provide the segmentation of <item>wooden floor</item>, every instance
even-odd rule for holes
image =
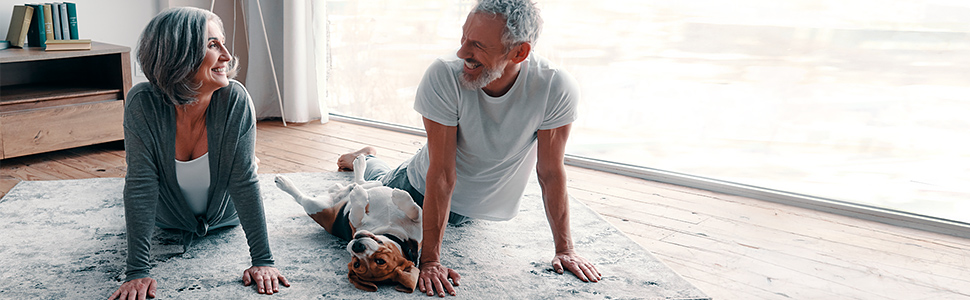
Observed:
[[[613,175],[585,169],[569,167],[569,194],[593,209],[696,286],[718,299],[970,299],[970,240],[898,227],[756,200]],[[257,154],[261,161],[259,173],[321,172],[334,170],[337,155],[368,145],[377,146],[380,156],[390,163],[400,163],[421,147],[424,138],[340,122],[281,125],[279,121],[263,121],[258,124]],[[119,142],[0,161],[0,196],[21,180],[51,180],[102,177],[123,177],[125,173],[124,152]]]

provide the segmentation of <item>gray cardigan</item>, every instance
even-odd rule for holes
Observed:
[[[256,123],[253,105],[248,93],[241,83],[232,80],[228,86],[214,92],[206,114],[206,121],[211,185],[206,215],[197,217],[192,213],[178,186],[175,168],[175,106],[167,101],[148,83],[137,84],[129,92],[124,114],[124,132],[127,168],[124,190],[124,199],[128,247],[126,281],[150,276],[149,254],[152,235],[157,222],[200,236],[205,235],[211,226],[220,225],[238,218],[247,238],[253,266],[272,266],[274,263],[270,248],[254,158]]]

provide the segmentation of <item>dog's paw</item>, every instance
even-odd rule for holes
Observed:
[[[409,219],[416,222],[420,222],[421,218],[422,208],[415,203],[409,193],[403,190],[397,189],[392,190],[392,201],[400,210],[406,214]]]
[[[275,177],[274,181],[277,187],[284,191],[289,192],[293,191],[295,188],[295,186],[291,180],[285,176],[281,174],[277,174]]]
[[[360,184],[364,184],[364,174],[366,170],[366,158],[364,155],[360,155],[353,161],[354,171],[354,182]]]
[[[368,195],[366,189],[365,189],[358,185],[351,185],[348,193],[347,197],[349,197],[349,201],[352,205],[356,207],[365,208],[369,202]]]
[[[353,163],[355,171],[360,170],[360,172],[364,172],[366,169],[366,156],[364,155],[358,155],[355,159]]]

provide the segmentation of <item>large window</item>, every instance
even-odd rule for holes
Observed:
[[[572,154],[914,213],[970,223],[970,21],[970,2],[949,0],[832,0],[649,1],[639,0],[592,1],[540,0],[546,25],[535,50],[571,72],[582,85],[581,115],[566,150]],[[329,84],[331,112],[420,127],[420,117],[411,109],[416,86],[431,60],[457,50],[461,25],[475,0],[381,1],[328,1],[332,71]]]

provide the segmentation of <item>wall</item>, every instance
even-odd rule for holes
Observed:
[[[247,18],[257,18],[255,4],[251,4],[252,15],[243,15],[243,2],[238,0],[228,1],[217,1],[213,7],[211,0],[87,0],[77,1],[80,38],[130,47],[132,51],[133,84],[147,81],[135,60],[134,53],[139,35],[151,18],[161,11],[169,7],[190,6],[208,9],[212,7],[214,12],[221,16],[226,27],[227,41],[233,54],[240,59],[240,71],[236,79],[245,83],[249,56],[247,47],[248,39],[244,23]],[[14,5],[21,5],[25,3],[36,3],[23,0],[0,0],[0,40],[5,39]],[[267,17],[278,19],[281,18],[282,2],[272,1],[263,5],[263,10],[268,10]],[[261,46],[263,37],[260,30],[258,38]],[[274,22],[268,22],[269,27],[280,26]],[[272,35],[271,39],[278,35],[281,43],[282,33]],[[234,26],[240,29],[234,32]]]
[[[83,1],[74,1],[77,5],[78,24],[79,38],[131,47],[133,52],[141,31],[148,22],[159,10],[160,3],[169,1],[149,0],[87,0]],[[5,39],[10,22],[13,6],[28,3],[37,3],[24,0],[19,1],[13,0],[0,0],[0,39]],[[141,73],[132,56],[133,83],[148,81]]]

